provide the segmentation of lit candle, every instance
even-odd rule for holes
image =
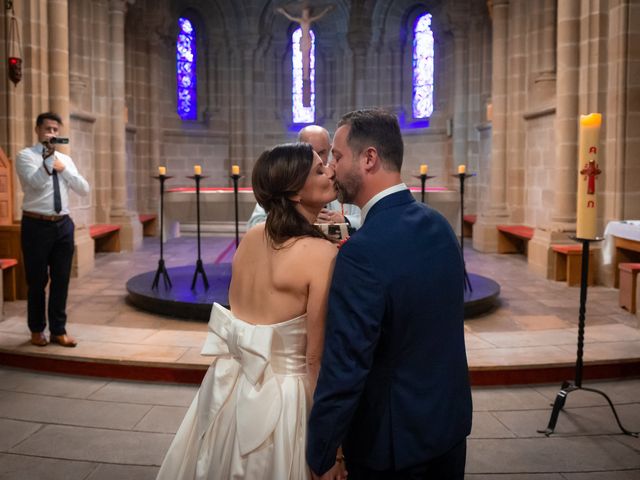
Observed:
[[[202,169],[200,165],[195,165],[194,168],[194,174],[197,175],[201,175],[202,173]]]
[[[421,164],[420,167],[420,174],[422,175],[426,175],[428,171],[428,166],[425,164]]]
[[[466,172],[466,166],[464,165],[459,165],[458,168],[458,174],[465,174]]]
[[[162,176],[166,175],[166,167],[162,166],[159,166],[158,169],[159,175]]]
[[[239,175],[240,173],[240,167],[237,165],[233,165],[232,168],[231,173],[232,171],[232,175]]]
[[[596,187],[597,177],[601,172],[598,163],[599,136],[602,119],[602,115],[598,113],[580,116],[579,139],[578,181],[577,204],[577,228],[576,237],[584,239],[595,239],[597,235],[597,204]]]

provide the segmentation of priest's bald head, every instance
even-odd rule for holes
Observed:
[[[298,136],[299,141],[311,144],[312,148],[320,157],[325,165],[329,162],[328,161],[331,146],[331,142],[329,132],[324,128],[317,125],[309,125],[300,130]]]

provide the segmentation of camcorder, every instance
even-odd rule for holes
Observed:
[[[69,144],[69,138],[61,137],[52,137],[48,140],[51,145],[58,144]]]

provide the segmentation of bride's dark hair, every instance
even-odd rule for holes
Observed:
[[[304,236],[329,239],[320,229],[313,225],[295,208],[297,202],[291,199],[303,188],[313,164],[313,149],[308,143],[291,143],[276,146],[262,153],[254,165],[252,176],[252,187],[256,200],[267,212],[265,231],[268,236],[275,245],[280,245],[290,238]]]

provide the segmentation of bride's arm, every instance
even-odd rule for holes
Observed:
[[[328,242],[318,241],[318,248],[313,247],[313,254],[307,257],[306,271],[309,272],[309,287],[307,303],[307,344],[306,355],[308,378],[312,393],[315,389],[319,372],[324,342],[324,335],[328,296],[337,249],[335,245]]]

